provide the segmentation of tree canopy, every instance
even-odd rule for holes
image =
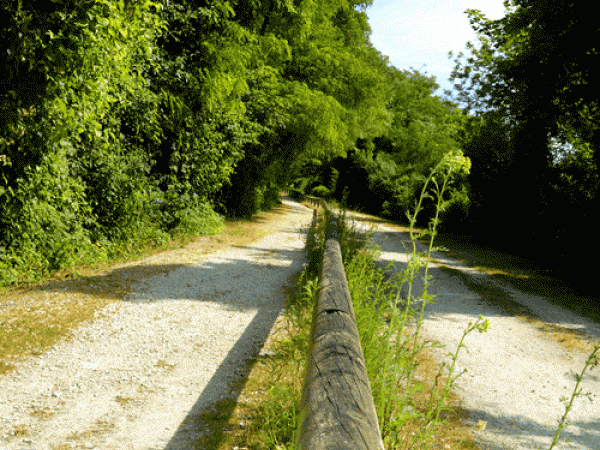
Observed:
[[[246,217],[276,204],[279,190],[293,187],[339,198],[346,187],[355,199],[391,216],[404,214],[425,176],[449,153],[460,154],[458,127],[463,119],[456,106],[432,96],[435,81],[416,72],[399,71],[370,42],[371,31],[365,9],[372,1],[340,0],[150,0],[135,3],[127,0],[50,0],[42,4],[25,1],[2,4],[4,26],[0,31],[8,51],[2,54],[0,86],[0,266],[7,284],[81,262],[111,257],[147,241],[162,242],[175,233],[211,232],[221,222],[217,213]]]
[[[467,43],[468,55],[459,53],[452,78],[458,91],[457,100],[466,105],[465,111],[472,115],[469,136],[464,141],[469,156],[473,159],[473,173],[469,183],[479,198],[480,217],[518,212],[518,220],[527,225],[528,233],[519,235],[521,245],[531,235],[540,247],[550,239],[565,238],[598,207],[597,182],[600,135],[596,64],[599,59],[597,45],[600,27],[582,2],[517,0],[505,3],[506,15],[499,20],[489,20],[478,10],[467,10],[473,29],[478,33],[479,45]],[[495,207],[483,205],[491,199],[496,199]],[[492,191],[502,189],[502,197],[495,196]],[[577,197],[574,205],[566,199]],[[575,195],[586,191],[589,195]]]

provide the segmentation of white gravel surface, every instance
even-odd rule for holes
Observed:
[[[438,296],[436,302],[426,307],[422,336],[440,342],[446,348],[433,350],[437,361],[452,364],[447,352],[454,353],[469,322],[475,322],[480,314],[491,322],[487,333],[472,332],[466,339],[457,360],[455,375],[467,368],[466,373],[457,380],[458,393],[469,416],[468,425],[474,426],[479,421],[487,422],[485,429],[473,432],[481,450],[548,449],[557,430],[559,420],[566,409],[559,399],[564,396],[570,398],[576,382],[575,374],[580,374],[588,355],[574,350],[568,351],[556,341],[549,338],[535,325],[512,316],[499,308],[485,303],[477,293],[470,291],[460,280],[441,271],[436,264],[431,264],[429,274],[433,276],[427,291]],[[566,421],[572,424],[563,428],[560,441],[553,449],[571,448],[563,440],[569,439],[574,450],[600,450],[600,367],[587,371],[580,386],[583,393],[591,393],[593,402],[582,396],[576,398]],[[584,332],[586,341],[597,342],[600,338],[600,326],[537,297],[519,292],[507,285],[500,285],[485,274],[437,252],[433,256],[444,264],[461,271],[475,281],[489,283],[509,294],[513,300],[526,306],[547,323]],[[409,237],[386,226],[378,226],[372,241],[382,249],[378,265],[383,268],[392,260],[397,270],[404,269],[407,258],[402,242],[409,243]],[[425,251],[426,247],[418,242],[418,251]],[[359,228],[366,230],[365,225],[359,222]]]
[[[284,305],[285,295],[281,288],[289,285],[291,276],[303,268],[306,259],[303,250],[307,228],[312,218],[312,211],[292,201],[283,200],[294,209],[275,224],[275,231],[249,246],[213,253],[195,264],[189,264],[164,276],[157,276],[137,285],[127,302],[113,303],[97,313],[97,320],[80,327],[70,341],[60,343],[43,355],[28,360],[19,365],[18,371],[0,377],[0,448],[7,450],[93,449],[180,450],[193,448],[193,442],[204,430],[194,426],[194,418],[221,399],[238,397],[244,362],[259,351]],[[26,437],[18,430],[28,430]]]
[[[194,427],[195,419],[221,399],[239,396],[242,363],[259,351],[282,308],[285,297],[281,290],[305,262],[303,247],[306,230],[313,212],[286,198],[295,210],[282,218],[280,230],[247,247],[218,252],[163,276],[157,276],[137,285],[128,301],[109,305],[98,313],[97,320],[79,328],[71,341],[60,343],[47,353],[23,362],[17,371],[0,377],[0,448],[8,450],[84,449],[180,450],[193,448],[193,441],[205,430]],[[564,409],[559,397],[569,395],[587,356],[577,352],[569,352],[532,325],[485,303],[460,281],[433,267],[430,292],[438,294],[437,303],[428,307],[423,333],[448,347],[437,352],[438,359],[449,361],[445,354],[454,350],[466,325],[481,314],[492,323],[487,333],[468,336],[458,359],[457,370],[469,369],[457,382],[471,426],[481,420],[487,422],[485,430],[473,431],[481,450],[548,448]],[[580,388],[593,394],[594,402],[578,397],[569,416],[571,424],[562,431],[576,450],[600,450],[600,381],[597,368],[586,375]],[[538,299],[502,286],[515,300],[525,304],[549,322],[584,331],[592,341],[600,336],[599,326]],[[383,249],[379,264],[395,261],[399,270],[406,259],[401,243],[407,237],[382,226],[374,239]],[[487,277],[445,257],[447,263],[479,280]],[[30,431],[27,436],[19,436],[21,428]],[[554,448],[569,448],[563,443]]]

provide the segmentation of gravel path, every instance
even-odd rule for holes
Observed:
[[[245,361],[258,353],[284,306],[285,295],[281,288],[289,285],[291,276],[302,269],[305,259],[303,249],[307,228],[312,218],[312,211],[292,201],[283,200],[294,209],[274,225],[275,231],[247,247],[217,252],[163,276],[156,276],[137,284],[126,302],[113,303],[97,313],[97,319],[78,328],[72,340],[62,342],[46,353],[23,362],[15,372],[0,377],[0,448],[8,450],[85,449],[180,450],[193,448],[193,441],[205,431],[197,427],[196,417],[220,400],[237,397],[247,371]]]
[[[575,374],[581,373],[588,355],[575,350],[569,351],[556,341],[551,339],[536,325],[510,315],[500,308],[487,304],[476,292],[470,291],[458,277],[451,277],[432,264],[428,273],[433,277],[427,292],[438,295],[436,303],[427,306],[422,331],[424,337],[438,341],[447,347],[433,351],[437,361],[451,363],[448,352],[454,353],[468,323],[475,322],[480,314],[491,322],[487,333],[474,332],[467,336],[458,358],[455,375],[465,369],[469,371],[457,380],[458,393],[468,414],[468,425],[474,426],[480,420],[488,423],[484,430],[473,431],[477,443],[482,450],[513,450],[542,448],[548,449],[557,429],[557,424],[565,410],[560,398],[564,396],[570,398],[576,382]],[[474,282],[487,284],[508,293],[513,300],[524,305],[547,323],[584,333],[584,339],[591,343],[600,339],[600,326],[535,296],[523,294],[506,285],[500,285],[485,274],[436,252],[433,256],[444,264],[460,271]],[[563,428],[560,440],[555,449],[569,448],[564,439],[570,439],[573,450],[600,450],[600,368],[588,369],[580,386],[583,393],[591,392],[593,402],[582,396],[576,398],[567,419],[572,425]],[[379,226],[372,240],[383,249],[378,264],[384,268],[389,261],[394,261],[397,270],[404,268],[407,258],[402,242],[410,243],[409,237],[389,227]],[[419,243],[419,251],[424,251],[426,247]],[[361,221],[360,228],[367,229]]]
[[[238,397],[246,371],[244,362],[259,352],[284,305],[283,288],[306,261],[302,250],[305,233],[313,212],[286,198],[293,210],[277,223],[279,229],[247,247],[217,252],[163,276],[152,277],[137,285],[127,301],[111,304],[98,313],[95,321],[79,328],[70,341],[60,343],[47,353],[24,362],[16,372],[0,377],[0,448],[8,450],[51,450],[82,449],[180,450],[193,448],[193,441],[204,432],[195,419],[221,399]],[[559,397],[570,395],[587,355],[566,349],[542,333],[538,327],[485,303],[457,277],[451,277],[433,266],[430,292],[438,295],[437,303],[428,307],[423,334],[448,346],[435,354],[439,361],[448,360],[444,353],[454,351],[466,325],[481,314],[492,323],[487,333],[468,336],[458,359],[456,371],[469,370],[456,382],[471,425],[481,420],[487,422],[485,430],[473,431],[481,450],[548,448],[564,409]],[[594,403],[581,396],[576,400],[563,433],[577,450],[600,450],[600,380],[597,369],[587,373],[581,386],[584,392],[593,392]],[[506,286],[498,286],[549,322],[585,332],[590,341],[600,338],[600,327],[533,296],[526,296]],[[408,237],[382,225],[373,240],[382,247],[380,266],[394,260],[399,270],[406,260],[402,243]],[[478,282],[489,282],[488,277],[440,254],[435,256]]]

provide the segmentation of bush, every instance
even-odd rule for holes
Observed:
[[[40,5],[30,2],[15,8],[7,4],[1,8],[11,25],[0,33],[9,50],[0,56],[2,67],[0,101],[0,217],[0,264],[2,284],[34,280],[47,273],[79,263],[108,258],[141,244],[166,242],[170,234],[214,232],[223,220],[206,206],[207,199],[230,176],[234,163],[242,157],[241,146],[254,131],[228,120],[226,107],[217,108],[210,114],[199,114],[196,102],[205,95],[201,72],[189,54],[195,50],[199,30],[205,30],[203,19],[189,13],[195,6],[149,1],[140,4],[122,0],[95,0],[76,3],[52,1]],[[174,54],[157,43],[168,44],[166,36],[181,32],[182,27],[192,37]]]

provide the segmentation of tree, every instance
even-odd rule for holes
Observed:
[[[594,87],[597,81],[598,50],[595,44],[600,36],[600,28],[585,5],[577,2],[516,0],[512,3],[505,1],[507,12],[504,18],[495,21],[486,19],[479,10],[467,10],[473,27],[480,35],[480,48],[476,49],[472,43],[467,43],[472,55],[467,58],[467,64],[461,64],[457,58],[452,80],[458,80],[459,100],[466,103],[469,111],[483,112],[492,109],[502,112],[508,120],[516,138],[515,145],[525,141],[521,135],[540,136],[543,141],[553,137],[564,143],[579,139],[590,144],[594,150],[600,145],[600,111],[598,107],[598,93]],[[541,153],[547,152],[547,145],[540,145]],[[528,127],[537,130],[527,133]],[[596,161],[600,153],[595,152]]]
[[[556,162],[557,149],[556,143],[570,146],[577,153],[588,151],[597,171],[598,164],[600,135],[596,66],[598,61],[597,45],[600,28],[582,2],[515,0],[505,2],[506,15],[498,20],[488,20],[479,10],[467,10],[473,29],[478,32],[480,47],[468,42],[469,55],[464,63],[460,60],[464,55],[459,53],[451,79],[458,82],[455,86],[459,92],[457,99],[466,105],[466,110],[481,118],[484,129],[491,123],[497,123],[507,145],[503,154],[489,152],[488,156],[502,171],[500,184],[505,196],[513,200],[510,209],[502,212],[506,214],[519,212],[515,219],[526,225],[528,233],[519,233],[525,243],[531,244],[531,236],[535,237],[540,249],[548,239],[556,239],[557,233],[555,226],[559,217],[566,212],[558,208],[565,203],[556,200],[564,195],[565,183],[557,183],[557,171],[565,170],[567,166]],[[587,199],[585,206],[571,220],[585,216],[584,211],[600,199]],[[492,201],[492,197],[486,197],[482,202]],[[475,161],[472,169],[477,172]],[[503,165],[500,161],[510,162]]]
[[[397,218],[404,218],[405,211],[411,207],[429,172],[447,153],[459,150],[457,135],[462,119],[462,113],[449,101],[444,101],[432,93],[438,87],[434,78],[423,75],[416,71],[403,71],[392,69],[388,72],[393,94],[388,105],[389,110],[393,117],[392,124],[388,130],[373,140],[373,154],[368,164],[369,175],[371,190],[378,200],[378,213]]]
[[[504,78],[520,85],[535,85],[538,92],[539,110],[546,109],[550,111],[547,119],[556,127],[559,123],[563,130],[553,129],[553,135],[557,135],[565,130],[574,131],[596,149],[600,146],[600,111],[598,107],[599,95],[595,87],[598,80],[597,66],[600,49],[596,48],[600,33],[600,27],[586,5],[580,2],[560,1],[540,1],[522,0],[517,2],[518,8],[514,13],[507,17],[505,32],[510,36],[525,36],[520,51],[512,60],[501,61],[500,70]],[[524,109],[535,99],[524,99]]]
[[[390,88],[384,69],[386,64],[381,55],[370,44],[368,38],[370,31],[365,13],[354,8],[362,4],[350,1],[334,2],[315,2],[307,0],[298,2],[240,0],[233,3],[234,16],[232,20],[250,36],[243,50],[250,53],[244,64],[247,87],[241,97],[246,109],[246,119],[260,125],[261,133],[256,142],[244,144],[244,160],[239,162],[231,179],[231,184],[221,189],[220,200],[229,212],[235,212],[240,197],[253,206],[244,209],[243,215],[247,215],[257,208],[267,206],[263,199],[273,198],[269,192],[288,186],[295,178],[301,178],[307,162],[316,159],[324,163],[338,156],[345,156],[359,138],[375,137],[389,127],[391,116],[386,107],[390,94]],[[323,185],[333,185],[330,180]],[[249,194],[240,194],[247,189]]]

